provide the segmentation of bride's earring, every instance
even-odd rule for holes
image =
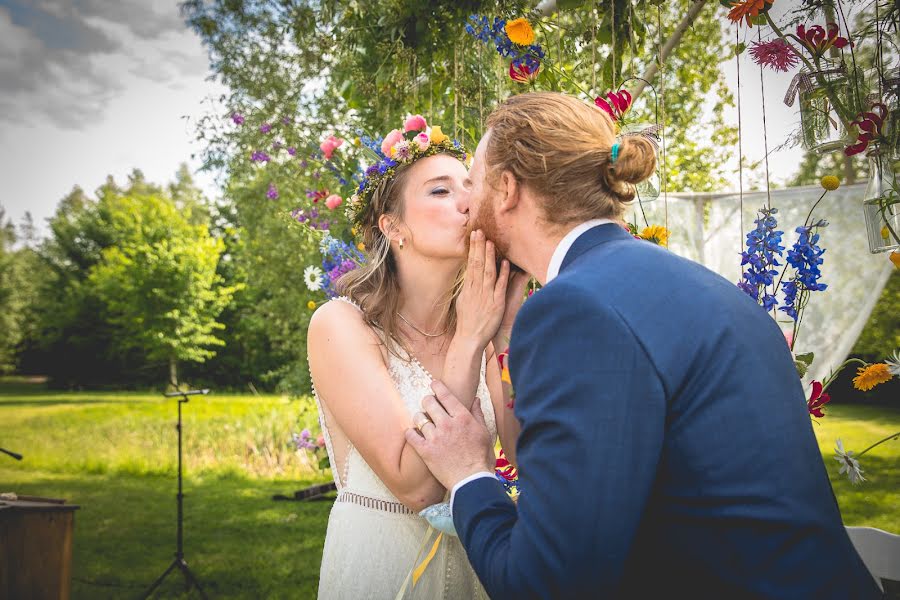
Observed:
[[[404,248],[404,240],[405,239],[401,238],[399,240],[399,248],[402,249]]]

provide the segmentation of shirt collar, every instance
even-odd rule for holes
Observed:
[[[559,243],[551,257],[548,267],[545,285],[557,276],[562,265],[564,258],[575,241],[585,232],[597,226],[612,223],[612,219],[592,219],[576,226],[565,235]]]

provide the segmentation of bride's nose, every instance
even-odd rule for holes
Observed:
[[[458,211],[463,214],[468,215],[469,211],[470,190],[464,188],[461,193],[456,195],[456,207]]]

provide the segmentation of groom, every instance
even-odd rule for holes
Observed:
[[[493,475],[493,450],[479,410],[472,416],[439,381],[434,383],[435,397],[422,401],[432,422],[406,436],[441,483],[452,490],[451,505],[456,530],[478,575],[492,598],[877,598],[880,594],[844,530],[806,409],[804,393],[780,329],[769,316],[736,286],[701,266],[628,234],[618,223],[629,195],[625,183],[646,178],[654,160],[645,140],[623,139],[616,153],[612,125],[600,110],[562,94],[534,93],[511,97],[490,116],[471,169],[470,217],[508,259],[536,277],[544,287],[522,305],[511,334],[509,361],[520,433],[515,451],[522,493],[516,506]]]

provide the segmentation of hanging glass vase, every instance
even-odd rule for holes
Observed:
[[[785,103],[791,107],[798,96],[801,119],[801,128],[804,147],[811,151],[825,153],[843,148],[847,143],[847,134],[842,121],[834,105],[835,100],[841,102],[841,94],[846,95],[850,87],[846,70],[843,64],[821,59],[814,70],[803,68],[794,78],[785,97]]]
[[[659,145],[661,137],[661,126],[657,124],[641,123],[643,124],[636,124],[626,125],[621,132],[621,136],[641,136],[646,138],[653,144],[657,151],[657,167],[648,179],[636,185],[636,195],[635,200],[639,201],[643,203],[654,201],[660,196],[661,184],[661,172],[662,166],[659,155]]]
[[[886,155],[879,146],[867,153],[870,170],[863,204],[870,252],[879,253],[900,249],[900,192],[890,157]]]
[[[887,109],[887,116],[884,123],[885,153],[892,161],[896,161],[900,160],[900,78],[884,79],[884,103]]]

